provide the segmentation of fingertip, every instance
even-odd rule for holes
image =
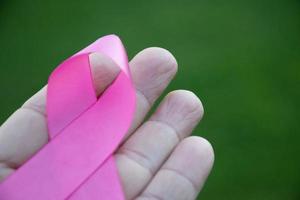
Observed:
[[[180,107],[181,107],[186,110],[186,113],[193,113],[194,116],[193,117],[199,120],[203,117],[204,113],[204,110],[203,105],[200,99],[194,92],[187,90],[175,90],[167,94],[166,100],[170,102],[168,103],[171,103]]]
[[[173,153],[173,158],[166,164],[168,168],[172,168],[181,172],[192,181],[196,188],[200,188],[201,189],[207,178],[213,166],[214,160],[214,152],[211,144],[205,139],[201,137],[195,136],[190,136],[190,137],[183,139],[177,147]]]
[[[161,70],[166,71],[172,72],[174,74],[177,72],[178,68],[178,64],[176,59],[170,51],[166,49],[159,47],[149,47],[144,50],[144,54],[146,54],[149,56],[157,59],[157,61],[162,63],[166,66]]]
[[[140,52],[131,60],[130,65],[132,75],[134,83],[137,89],[142,92],[147,99],[150,104],[152,104],[166,87],[175,75],[177,71],[177,62],[173,55],[167,50],[162,48],[156,47],[151,47],[145,49]]]
[[[186,148],[190,148],[190,150],[195,156],[200,161],[201,159],[201,164],[207,171],[209,173],[214,163],[215,157],[214,151],[211,143],[206,139],[202,137],[196,136],[191,136],[187,138],[185,138],[182,142],[182,146],[183,144]]]
[[[147,60],[148,61],[152,60],[151,61],[149,64],[156,66],[164,66],[161,68],[156,68],[159,70],[163,73],[164,72],[173,72],[174,74],[177,72],[178,64],[175,58],[172,53],[168,50],[160,47],[150,47],[148,48],[147,48],[138,53],[132,60],[134,62],[142,62]],[[146,60],[144,59],[147,58]]]
[[[203,114],[203,107],[201,102],[197,96],[192,92],[185,90],[176,90],[171,92],[167,95],[159,106],[156,111],[151,118],[153,120],[157,120],[162,121],[168,124],[174,128],[178,134],[179,138],[184,138],[189,135],[190,135],[192,131],[202,118]]]
[[[97,96],[99,96],[115,79],[120,71],[120,69],[118,65],[109,57],[103,54],[96,52],[89,55],[91,70],[93,81]]]

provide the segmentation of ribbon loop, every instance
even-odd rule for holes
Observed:
[[[119,200],[124,199],[113,157],[113,153],[120,143],[129,128],[133,117],[135,106],[135,91],[131,81],[126,54],[121,42],[116,36],[111,35],[99,39],[95,43],[64,62],[53,72],[49,79],[48,85],[47,102],[48,125],[51,138],[50,142],[0,185],[0,199],[7,200],[31,200],[90,199],[114,199]],[[111,86],[97,99],[94,91],[90,69],[88,52],[101,52],[111,57],[121,67],[121,72]]]

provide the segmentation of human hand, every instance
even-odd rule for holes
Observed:
[[[127,199],[149,200],[151,199],[182,200],[180,199],[191,200],[196,198],[204,183],[213,165],[214,156],[212,148],[209,142],[201,137],[189,136],[202,117],[203,109],[201,102],[192,92],[181,90],[174,91],[168,94],[160,104],[155,113],[147,121],[143,121],[154,102],[166,87],[177,71],[177,64],[175,58],[166,50],[159,48],[148,48],[137,54],[130,63],[132,77],[136,90],[137,107],[132,125],[122,144],[115,153],[115,158],[125,194]],[[46,120],[47,115],[45,110],[47,86],[45,86],[4,122],[0,129],[0,181],[4,179],[13,172],[48,142],[48,136]],[[103,54],[95,53],[89,55],[95,88],[99,96],[112,82],[117,75],[119,70],[115,63]]]

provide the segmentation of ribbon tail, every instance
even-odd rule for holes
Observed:
[[[125,196],[119,179],[120,179],[117,172],[118,170],[116,166],[115,160],[113,156],[110,156],[106,162],[99,168],[97,170],[92,176],[90,176],[86,182],[67,199],[70,200],[89,200],[93,199],[110,200],[125,200],[124,196]],[[107,187],[107,185],[114,186],[112,187]]]

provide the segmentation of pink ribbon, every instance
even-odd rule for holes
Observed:
[[[0,185],[0,200],[59,200],[63,199],[88,200],[98,199],[105,200],[123,200],[124,196],[115,164],[113,154],[131,125],[135,107],[135,91],[131,80],[126,53],[118,36],[110,35],[99,39],[91,45],[65,61],[52,73],[48,81],[47,96],[47,121],[51,141]],[[99,52],[108,56],[120,67],[121,72],[111,86],[97,99],[93,85],[88,55],[92,52]]]

